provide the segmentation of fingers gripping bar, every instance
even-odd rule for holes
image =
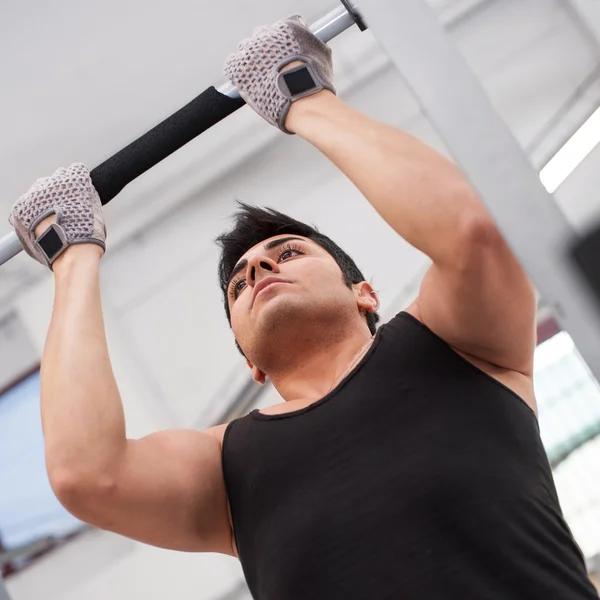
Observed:
[[[218,89],[210,87],[185,106],[92,170],[91,179],[104,205],[114,198],[125,186],[196,137],[242,107],[245,103],[232,83],[227,83]],[[310,27],[311,32],[324,42],[329,41],[353,25],[356,21],[357,10],[350,12],[344,6],[340,6],[317,21]],[[12,233],[0,239],[0,265],[6,262],[22,250],[21,246],[16,234]]]

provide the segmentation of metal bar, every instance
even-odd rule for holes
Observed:
[[[525,154],[505,124],[495,112],[480,83],[447,33],[439,24],[432,10],[421,0],[366,0],[360,8],[374,34],[389,54],[426,114],[451,153],[469,178],[517,257],[553,310],[559,323],[573,338],[579,351],[596,377],[600,380],[600,317],[581,277],[571,265],[568,250],[576,236],[552,197],[541,184],[538,173],[532,168]]]
[[[14,232],[11,232],[0,239],[0,265],[3,264],[15,256],[22,251],[22,247],[18,238]]]
[[[340,6],[331,11],[311,25],[310,29],[318,38],[325,42],[329,41],[350,27],[354,24],[353,18],[343,6]],[[0,239],[0,266],[18,254],[22,249],[21,245],[15,233],[12,232]],[[231,98],[240,98],[239,94],[233,85],[229,82],[220,87],[217,91]]]

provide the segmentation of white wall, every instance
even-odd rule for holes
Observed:
[[[111,203],[106,210],[109,225],[108,252],[102,264],[102,289],[111,356],[125,406],[129,436],[139,436],[157,429],[210,424],[206,415],[213,414],[226,378],[244,367],[227,325],[216,281],[217,249],[212,240],[227,227],[235,198],[277,208],[302,220],[313,221],[353,256],[381,294],[383,315],[401,309],[397,299],[426,263],[425,257],[399,239],[341,174],[299,138],[279,135],[256,121],[237,115],[225,126],[229,132],[238,125],[261,134],[252,157],[221,157],[233,169],[216,177],[200,177],[184,159],[185,168],[168,162],[127,192],[134,202]],[[474,69],[480,74],[495,105],[523,145],[529,144],[598,61],[597,51],[578,36],[576,28],[555,0],[504,0],[491,5],[473,21],[457,25],[453,33]],[[236,585],[242,575],[236,561],[225,557],[189,555],[151,548],[98,531],[77,540],[7,583],[15,600],[63,600],[113,598],[214,598]],[[406,129],[443,151],[443,146],[400,79],[367,36],[348,32],[365,49],[365,65],[370,59],[373,71],[353,87],[350,74],[344,98],[365,112]],[[598,188],[597,151],[556,194],[561,205],[573,223],[583,223],[598,207],[593,192]],[[36,350],[41,354],[52,302],[52,278],[47,273],[13,302]],[[547,153],[557,142],[550,132],[541,143]],[[149,190],[149,219],[139,190]],[[278,400],[273,390],[263,402]],[[209,164],[219,164],[218,152]],[[349,74],[355,66],[346,64]]]

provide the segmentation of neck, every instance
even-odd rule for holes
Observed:
[[[300,350],[296,338],[294,346],[294,351],[289,353],[291,359],[268,370],[268,377],[284,400],[307,402],[315,401],[323,397],[341,381],[360,361],[369,348],[372,336],[368,328],[364,326],[348,332],[342,337],[322,337]]]

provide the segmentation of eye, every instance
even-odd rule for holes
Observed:
[[[239,277],[232,282],[230,286],[230,294],[235,298],[237,298],[239,294],[243,290],[245,286],[241,286],[242,283],[246,284],[246,281],[244,277]]]
[[[302,255],[305,253],[299,248],[291,244],[286,244],[288,245],[283,246],[277,257],[277,261],[285,260],[293,256],[298,255]]]
[[[303,250],[293,244],[288,243],[281,247],[277,255],[277,262],[284,261],[295,256],[306,254]],[[241,276],[231,282],[229,292],[233,299],[237,299],[239,295],[245,288],[247,284],[245,277]]]
[[[284,260],[287,258],[288,258],[293,255],[293,251],[291,250],[286,250],[280,254],[278,258],[278,260]]]

